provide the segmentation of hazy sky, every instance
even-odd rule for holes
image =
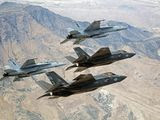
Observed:
[[[0,0],[0,2],[10,1],[14,2],[23,3],[27,3],[41,6],[47,8],[52,11],[61,15],[68,17],[70,17],[77,20],[86,21],[92,21],[96,19],[116,20],[119,21],[126,22],[135,26],[149,28],[155,28],[160,27],[160,0]]]

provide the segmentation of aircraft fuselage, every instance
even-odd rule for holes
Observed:
[[[117,61],[129,58],[135,55],[134,53],[123,53],[125,54],[119,53],[118,54],[116,53],[114,54],[113,54],[109,56],[101,56],[94,58],[90,57],[88,60],[84,61],[82,61],[76,64],[78,68],[79,67],[89,67],[98,66],[110,64]]]
[[[81,38],[79,39],[90,38],[94,38],[95,36],[95,38],[99,37],[103,37],[107,36],[107,33],[112,32],[114,32],[126,29],[127,28],[123,28],[118,26],[113,26],[115,27],[108,27],[100,28],[96,30],[85,31],[75,34],[73,34],[69,35],[67,39],[74,39]]]

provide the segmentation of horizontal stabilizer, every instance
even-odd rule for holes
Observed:
[[[23,79],[17,76],[13,79],[13,82],[15,82],[23,80]]]
[[[11,69],[19,69],[19,67],[20,69],[19,64],[17,64],[15,59],[12,58],[8,60],[9,66]]]
[[[87,69],[87,67],[79,67],[73,72],[81,72]]]
[[[108,76],[117,75],[111,72],[107,72],[102,74],[104,74],[104,75]]]
[[[65,58],[72,63],[76,60],[74,57],[70,56],[66,56]]]
[[[4,72],[7,73],[18,72],[16,70],[12,69],[5,69]]]
[[[36,82],[40,87],[46,91],[52,88],[53,86],[50,84],[44,81],[36,81]]]
[[[110,56],[111,54],[110,49],[107,47],[99,49],[93,56],[92,54],[91,58],[93,58],[103,56]]]

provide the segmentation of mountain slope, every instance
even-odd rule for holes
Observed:
[[[1,30],[1,41],[5,41],[12,40],[21,41],[27,39],[37,39],[35,40],[41,39],[45,39],[45,36],[41,36],[41,35],[32,37],[32,36],[29,31],[30,21],[32,21],[46,29],[54,34],[64,38],[67,34],[67,32],[68,28],[77,29],[85,29],[85,27],[89,24],[86,22],[78,22],[66,17],[61,16],[54,13],[48,10],[38,6],[26,5],[18,5],[15,3],[5,3],[1,4],[1,6],[2,11],[0,16],[1,18]],[[157,59],[160,59],[160,57],[158,54],[158,50],[160,46],[160,38],[158,37],[154,37],[153,33],[146,31],[140,29],[124,23],[112,21],[107,22],[109,23],[103,24],[106,25],[106,24],[113,25],[117,25],[121,24],[129,27],[128,28],[127,30],[109,35],[108,37],[96,40],[86,40],[88,41],[82,43],[82,45],[89,46],[87,47],[95,48],[95,46],[99,47],[103,45],[104,46],[111,46],[115,49],[121,49],[123,45],[125,45],[129,46],[137,53],[149,56],[149,57]],[[3,12],[7,7],[7,11],[12,11],[13,10],[15,6],[16,12]],[[17,12],[18,10],[24,12]],[[16,23],[20,22],[20,25]],[[77,26],[78,23],[80,27]],[[21,34],[18,33],[21,32]]]
[[[154,36],[153,33],[145,31],[129,25],[125,23],[110,21],[109,24],[124,24],[130,28],[126,31],[112,34],[106,38],[98,40],[88,40],[79,45],[91,54],[91,50],[94,51],[103,46],[109,46],[113,50],[122,48],[129,51],[134,51],[138,54],[131,59],[118,62],[111,65],[89,69],[82,73],[92,73],[95,75],[104,72],[113,72],[117,74],[129,76],[122,83],[111,85],[92,92],[72,96],[65,98],[61,98],[53,100],[43,99],[37,100],[35,99],[45,92],[30,78],[25,78],[24,81],[12,83],[12,77],[3,82],[0,80],[0,109],[0,119],[5,120],[21,119],[26,120],[78,120],[82,119],[91,120],[116,120],[114,119],[123,120],[159,120],[160,107],[159,100],[160,81],[159,61],[148,58],[146,55],[153,58],[159,59],[156,52],[159,47],[159,38]],[[64,56],[73,54],[73,46],[70,42],[63,45],[59,44],[67,33],[67,28],[70,27],[76,29],[83,29],[89,24],[86,22],[78,22],[80,28],[78,28],[74,20],[55,14],[48,10],[38,6],[25,5],[7,2],[0,5],[0,54],[1,52],[0,60],[0,64],[3,69],[3,64],[7,64],[8,57],[15,58],[21,65],[26,59],[38,57],[38,61],[55,60],[69,63],[64,57]],[[69,71],[64,71],[65,67],[61,67],[54,70],[69,82],[75,77],[80,73],[73,73],[73,70]],[[39,80],[44,80],[49,82],[45,74],[34,77]],[[0,74],[2,77],[3,70],[1,68]]]

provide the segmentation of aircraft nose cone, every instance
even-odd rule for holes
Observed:
[[[120,77],[122,81],[123,80],[128,77],[126,76],[122,76]]]
[[[132,57],[137,54],[134,53],[130,53],[130,57]]]

